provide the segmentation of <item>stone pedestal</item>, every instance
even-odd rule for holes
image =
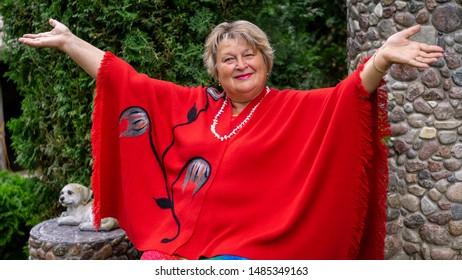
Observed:
[[[76,226],[59,226],[56,219],[52,219],[43,222],[31,229],[29,241],[29,260],[36,260],[104,260],[108,259],[113,260],[121,259],[122,260],[128,260],[139,259],[141,254],[131,243],[122,229],[118,229],[107,232],[102,231],[98,232],[82,231]]]

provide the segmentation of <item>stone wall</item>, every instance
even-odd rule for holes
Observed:
[[[348,52],[351,71],[357,67],[358,63],[371,54],[393,33],[416,24],[422,25],[422,31],[415,36],[415,40],[432,44],[437,44],[445,49],[445,56],[428,69],[418,69],[407,67],[393,66],[386,77],[389,94],[389,114],[392,136],[389,142],[389,180],[387,206],[387,234],[385,242],[385,259],[462,259],[462,93],[462,69],[461,65],[462,43],[462,11],[461,0],[414,0],[410,1],[386,0],[348,0]]]

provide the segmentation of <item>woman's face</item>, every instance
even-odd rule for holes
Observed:
[[[232,101],[236,102],[245,103],[249,102],[259,95],[263,89],[266,83],[268,70],[260,51],[252,49],[247,43],[239,41],[235,39],[231,39],[220,42],[217,53],[217,67],[218,79],[227,95]]]

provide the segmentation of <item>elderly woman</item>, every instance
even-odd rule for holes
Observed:
[[[410,37],[418,32],[420,27],[415,26],[392,35],[375,54],[335,87],[305,91],[270,88],[266,84],[273,65],[273,51],[264,32],[252,23],[241,21],[220,24],[211,33],[205,44],[204,62],[210,73],[219,80],[223,93],[211,87],[188,87],[150,78],[137,72],[125,62],[110,53],[96,48],[71,33],[67,27],[55,20],[50,20],[51,32],[24,35],[19,41],[29,46],[55,48],[66,53],[90,75],[97,79],[92,135],[94,166],[92,185],[95,196],[94,210],[97,224],[101,217],[109,216],[116,217],[136,248],[145,251],[144,259],[188,258],[313,259],[383,259],[385,228],[385,203],[387,179],[386,149],[382,142],[387,133],[386,114],[386,93],[378,89],[387,70],[394,62],[424,68],[442,56],[442,48],[412,41]]]

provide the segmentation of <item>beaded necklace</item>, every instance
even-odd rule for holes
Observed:
[[[213,122],[210,128],[211,132],[213,133],[215,137],[221,141],[227,140],[231,138],[233,136],[248,122],[259,105],[266,96],[270,91],[270,87],[266,86],[266,92],[265,94],[252,109],[244,120],[238,125],[227,135],[222,136],[217,133],[216,131],[216,127],[218,123],[218,118],[223,114],[224,110],[227,105],[228,101],[227,100],[228,98],[226,97],[220,109],[215,116],[213,120]]]

